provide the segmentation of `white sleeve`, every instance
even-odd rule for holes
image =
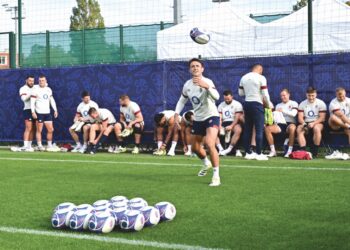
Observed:
[[[235,113],[243,113],[243,107],[241,103],[239,102],[237,102],[237,107],[236,105]]]
[[[213,99],[217,101],[218,99],[219,101],[220,96],[218,92],[215,87],[214,83],[211,81],[207,84],[209,84],[209,89],[207,90],[209,94]]]
[[[261,84],[260,88],[261,94],[263,98],[268,105],[271,105],[270,98],[268,91],[266,78],[263,75],[261,78]],[[270,108],[272,108],[271,106]]]
[[[329,106],[329,112],[332,113],[336,112],[336,111],[340,110],[340,106],[336,103],[333,101],[332,100]]]
[[[57,108],[55,100],[53,96],[51,94],[50,100],[50,104],[54,111],[57,112]]]
[[[222,113],[222,103],[220,103],[220,105],[218,107],[218,112],[221,113]]]
[[[188,100],[188,98],[186,98],[182,93],[181,96],[178,101],[176,107],[175,112],[176,114],[180,114],[183,109],[185,105]]]
[[[239,87],[238,92],[239,96],[245,96],[245,92],[242,84],[242,78],[239,84]]]
[[[322,112],[326,112],[327,110],[327,105],[325,103],[325,101],[324,103],[321,99],[320,102],[320,107],[319,111]]]
[[[141,112],[141,110],[138,104],[137,103],[133,103],[132,108],[133,114],[135,115],[140,112]]]
[[[31,97],[30,93],[27,93],[21,88],[19,92],[19,94],[21,98],[22,101],[24,102],[28,101]]]
[[[36,91],[33,91],[31,95],[31,103],[30,101],[31,105],[31,112],[34,113],[35,111],[35,105],[37,96]]]

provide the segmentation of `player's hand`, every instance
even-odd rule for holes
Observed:
[[[99,144],[98,143],[98,140],[94,140],[93,143],[95,145]]]
[[[231,125],[226,127],[225,126],[225,131],[231,131],[233,128],[233,126]]]
[[[202,88],[208,89],[209,87],[209,85],[201,78],[203,77],[193,77],[193,79],[192,79],[194,84]]]
[[[84,120],[84,118],[83,117],[79,117],[78,120],[78,121],[83,122]]]
[[[35,119],[37,119],[37,115],[34,111],[32,114],[33,119],[37,120]]]
[[[309,128],[313,128],[315,124],[313,123],[315,122],[312,122],[308,124],[308,126]]]
[[[280,108],[276,109],[276,111],[283,112],[282,109],[283,108]]]
[[[127,126],[126,124],[126,128],[131,129],[133,125],[133,123],[131,121]]]
[[[165,150],[166,148],[166,144],[164,142],[160,148],[160,150]]]
[[[54,113],[54,118],[57,118],[58,116],[58,112],[56,110]]]

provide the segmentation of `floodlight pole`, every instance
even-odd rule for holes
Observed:
[[[312,0],[308,0],[308,52],[309,54],[313,54],[313,21],[312,10],[313,12],[312,4]]]
[[[181,6],[182,8],[181,0],[174,0],[173,4],[174,12],[174,24],[177,24],[182,23],[182,13]]]

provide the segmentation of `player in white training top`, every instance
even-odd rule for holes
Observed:
[[[43,125],[45,125],[47,132],[47,150],[49,151],[53,149],[53,145],[52,144],[54,127],[53,126],[53,121],[50,108],[51,106],[54,111],[54,118],[58,118],[57,106],[50,87],[48,87],[47,80],[45,76],[41,75],[39,78],[39,85],[34,88],[32,93],[31,100],[31,109],[33,118],[37,120],[36,123],[36,138],[39,152],[44,150],[42,143],[42,135]]]
[[[184,156],[193,156],[192,147],[191,136],[191,132],[193,124],[194,112],[193,110],[189,110],[189,111],[184,112],[180,120],[180,130],[181,138],[183,145]]]
[[[311,152],[313,157],[317,157],[319,145],[320,145],[322,137],[322,131],[324,127],[324,123],[326,118],[326,114],[327,108],[325,103],[321,100],[317,98],[317,90],[313,87],[308,87],[306,94],[307,99],[300,103],[298,110],[298,120],[299,124],[297,128],[297,136],[299,144],[301,150],[305,150],[307,142],[305,137],[309,132],[313,132],[313,144],[311,147]]]
[[[219,155],[225,156],[231,152],[235,147],[240,138],[242,131],[242,125],[244,122],[243,107],[241,103],[233,99],[233,93],[229,90],[225,90],[223,93],[224,98],[224,102],[219,104],[218,109],[220,116],[221,125],[220,130],[220,135],[225,136],[225,143],[229,143],[229,147],[225,149],[222,146],[218,137],[217,141],[217,147],[219,150]],[[236,149],[235,152],[236,156],[241,157],[242,155],[239,149]],[[233,135],[231,139],[232,133]]]
[[[135,147],[133,149],[131,153],[138,154],[141,141],[141,137],[143,132],[144,126],[144,121],[142,113],[139,105],[135,102],[131,101],[129,96],[124,94],[125,95],[120,96],[119,100],[120,108],[120,119],[116,126],[116,131],[118,144],[114,152],[115,153],[121,153],[126,152],[125,142],[124,142],[123,138],[128,136],[134,134],[135,143]]]
[[[328,121],[330,127],[334,130],[339,130],[343,129],[345,133],[348,137],[349,145],[350,143],[350,98],[347,97],[345,89],[341,87],[340,87],[336,89],[336,98],[334,98],[331,102],[329,106],[330,117]]]
[[[196,153],[199,158],[203,160],[204,166],[199,173],[198,176],[205,176],[208,170],[213,166],[213,177],[210,186],[219,186],[221,183],[219,173],[219,157],[215,145],[216,140],[220,123],[219,113],[215,104],[215,101],[219,100],[219,94],[215,87],[214,83],[209,79],[203,76],[204,66],[201,60],[194,58],[189,61],[189,65],[192,78],[185,83],[179,100],[176,106],[176,111],[175,120],[178,125],[179,123],[179,115],[183,109],[187,101],[190,100],[194,111],[194,118],[192,130],[192,150]],[[205,143],[209,152],[211,162],[208,160],[206,151],[202,148],[202,142],[205,135]]]
[[[92,119],[92,123],[90,130],[89,138],[89,142],[90,142],[86,152],[90,154],[95,154],[100,145],[101,145],[107,141],[108,137],[112,131],[115,131],[116,125],[116,120],[112,112],[107,109],[101,108],[95,109],[97,108],[91,107],[88,112],[88,114]],[[96,136],[97,132],[99,132],[100,133]]]
[[[26,81],[25,85],[20,88],[19,93],[20,97],[24,104],[23,111],[23,116],[25,124],[25,130],[23,136],[24,146],[19,148],[15,147],[11,148],[11,150],[16,151],[21,151],[32,152],[35,150],[31,147],[35,132],[35,122],[32,116],[31,107],[31,94],[34,88],[34,76],[30,75],[26,77]]]
[[[72,137],[76,144],[76,145],[72,150],[71,152],[75,153],[76,152],[84,153],[85,152],[87,148],[90,130],[92,118],[88,115],[88,112],[91,107],[98,109],[99,107],[96,102],[92,101],[90,97],[90,95],[88,91],[83,91],[82,94],[82,102],[78,105],[76,113],[74,119],[74,124],[69,129],[69,131]],[[83,144],[81,144],[77,132],[81,132],[82,129],[83,131]]]
[[[288,149],[284,156],[284,157],[288,158],[292,152],[295,138],[296,126],[296,117],[298,113],[298,103],[290,99],[290,93],[288,89],[283,89],[280,93],[280,97],[282,102],[276,105],[274,113],[274,118],[278,115],[283,117],[280,122],[275,120],[273,125],[269,125],[265,126],[265,135],[268,143],[270,147],[270,152],[268,157],[273,157],[277,155],[275,148],[273,135],[281,133],[288,135]]]
[[[167,154],[169,156],[175,156],[175,151],[179,136],[179,132],[178,128],[175,123],[175,111],[171,110],[165,110],[163,111],[158,113],[154,116],[155,128],[155,133],[157,142],[158,150],[153,154],[158,155],[162,155],[166,152],[166,148],[171,139],[172,140],[170,149],[169,150]],[[165,129],[167,133],[165,140],[163,142],[163,136]]]

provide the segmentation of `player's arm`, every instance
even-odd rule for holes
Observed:
[[[348,118],[347,117],[340,109],[335,109],[332,111],[333,115],[334,115],[338,117],[345,123],[346,123],[350,124],[350,119]]]
[[[57,106],[55,100],[53,96],[51,94],[50,100],[50,104],[51,106],[54,111],[54,117],[57,118],[58,116]]]
[[[238,92],[239,96],[245,96],[245,92],[242,84],[242,81],[240,81],[239,88],[238,87]]]
[[[187,152],[187,143],[185,137],[186,139],[185,135],[186,125],[184,119],[180,122],[180,134],[184,149],[185,152]]]
[[[162,147],[167,145],[170,141],[174,132],[175,128],[175,117],[172,117],[168,122],[168,130],[167,135],[163,144]]]
[[[276,111],[281,111],[284,115],[289,116],[293,118],[298,114],[298,109],[295,107],[293,107],[292,110],[278,110]]]
[[[243,112],[236,112],[235,114],[235,118],[231,125],[233,129],[236,125],[237,125],[242,118],[243,114]]]
[[[326,119],[326,110],[322,110],[320,111],[319,112],[319,118],[313,122],[312,121],[313,125],[314,125],[322,123],[324,123]]]
[[[134,124],[143,122],[144,118],[143,120],[143,116],[141,112],[142,111],[139,111],[135,113],[135,120],[130,122],[128,126],[128,127],[132,127]]]
[[[121,123],[125,123],[126,121],[125,117],[123,113],[120,113],[120,119],[119,119]]]
[[[107,129],[108,125],[108,118],[104,120],[101,122],[101,130],[97,137],[96,136],[95,142],[94,144],[96,145],[102,136],[105,130]]]
[[[31,99],[31,95],[27,94],[29,93],[20,92],[20,97],[23,102],[25,102]]]
[[[268,108],[272,108],[270,102],[271,104],[270,97],[268,91],[266,78],[264,76],[261,81],[260,91],[263,99],[264,106]]]
[[[188,96],[187,96],[183,93],[182,93],[177,103],[175,110],[175,114],[174,119],[176,126],[180,127],[179,126],[179,115],[183,109],[185,105],[188,100]]]
[[[31,109],[32,115],[34,119],[37,119],[37,116],[35,108],[36,102],[36,98],[37,98],[36,94],[32,94],[30,99],[31,101],[30,100],[31,105]]]

